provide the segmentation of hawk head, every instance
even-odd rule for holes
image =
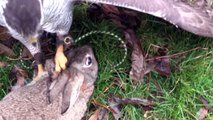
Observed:
[[[4,8],[3,9],[3,15],[5,19],[5,21],[9,29],[11,29],[22,36],[24,38],[27,40],[29,40],[32,42],[37,42],[38,30],[39,32],[40,26],[39,28],[41,21],[42,17],[41,8],[41,1],[39,0],[7,0],[7,2]]]

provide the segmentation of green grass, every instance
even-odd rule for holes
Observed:
[[[161,20],[151,16],[145,15],[141,15],[141,19],[143,19],[143,23],[137,33],[140,38],[144,40],[142,46],[146,52],[151,44],[162,46],[167,45],[169,50],[169,54],[174,54],[198,47],[207,48],[206,50],[202,49],[193,51],[175,59],[171,59],[172,67],[172,72],[171,76],[167,78],[159,75],[155,72],[152,72],[145,77],[146,84],[134,85],[125,71],[131,69],[130,52],[128,53],[128,57],[123,64],[116,68],[111,68],[111,64],[116,64],[122,59],[123,53],[123,49],[118,48],[119,42],[115,39],[106,35],[99,34],[90,36],[77,43],[79,45],[88,44],[92,45],[99,64],[99,73],[98,78],[95,84],[95,90],[90,102],[94,100],[102,104],[107,105],[107,95],[110,93],[121,96],[125,98],[134,97],[146,98],[150,97],[158,103],[150,112],[150,115],[155,115],[149,119],[170,120],[192,120],[197,118],[198,112],[202,105],[200,101],[200,96],[205,97],[209,104],[213,106],[213,39],[200,37],[177,28]],[[112,32],[122,37],[122,31],[109,21],[102,21],[95,23],[89,20],[86,14],[86,6],[81,6],[76,7],[73,24],[71,28],[71,33],[74,39],[82,35],[93,30],[103,30]],[[122,119],[137,120],[142,120],[145,112],[141,106],[129,105],[124,106],[122,111],[123,115]],[[7,61],[12,65],[5,68],[0,68],[0,81],[3,85],[0,91],[0,97],[3,97],[7,91],[7,87],[11,84],[8,80],[8,74],[12,67],[10,67],[18,61]],[[153,94],[159,91],[156,84],[162,89],[164,96],[156,96]],[[116,85],[112,78],[119,78],[122,82],[121,86]],[[213,110],[210,110],[206,119],[207,120],[213,120]],[[1,56],[0,60],[6,60],[5,56]],[[94,111],[88,111],[87,115],[91,115]],[[111,119],[113,115],[109,114],[109,119]],[[105,92],[102,92],[107,88],[109,89]],[[149,78],[150,82],[146,82]],[[178,62],[179,64],[175,67]]]
[[[0,55],[0,61],[3,61],[7,63],[7,66],[6,67],[0,68],[0,98],[1,98],[6,95],[9,91],[10,86],[12,86],[12,80],[10,79],[11,73],[12,68],[13,70],[14,65],[17,65],[21,67],[25,70],[28,71],[29,76],[32,76],[32,68],[28,69],[29,66],[30,68],[31,62],[32,61],[23,61],[25,60],[21,61],[20,59],[18,60],[15,59],[18,58],[20,53],[20,48],[21,44],[17,42],[18,43],[14,44],[13,48],[12,48],[14,52],[17,56],[13,58],[8,57],[4,55]],[[28,81],[30,79],[29,77]]]

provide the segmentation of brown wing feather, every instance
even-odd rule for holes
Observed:
[[[193,7],[187,3],[179,0],[79,0],[81,1],[85,1],[95,3],[100,3],[118,6],[121,7],[127,8],[141,12],[153,15],[162,18],[167,21],[168,21],[173,24],[186,30],[195,34],[208,37],[213,37],[213,21],[209,15],[203,10],[202,9],[197,7]]]

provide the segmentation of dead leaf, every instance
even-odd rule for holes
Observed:
[[[135,30],[136,29],[140,26],[141,21],[136,11],[124,9],[122,8],[110,5],[102,4],[95,4],[91,5],[90,9],[88,9],[89,14],[90,18],[97,21],[97,20],[105,18],[110,20],[119,27],[123,29],[128,29],[130,28]]]
[[[136,33],[132,30],[129,29],[124,31],[125,38],[128,42],[130,45],[132,49],[132,53],[131,57],[132,63],[132,67],[130,71],[130,78],[135,81],[138,81],[143,82],[144,76],[153,70],[163,76],[170,76],[171,72],[171,69],[170,58],[164,57],[166,58],[154,59],[147,61],[145,57],[144,52],[141,46],[141,42],[139,38],[137,37]],[[162,56],[166,56],[166,55],[168,51],[166,48],[161,48],[160,46],[157,50],[157,52],[154,56],[153,58],[158,58]]]
[[[104,13],[105,17],[111,20],[119,27],[125,29],[132,29],[136,30],[140,25],[141,21],[139,17],[138,16],[137,12],[135,11],[125,9],[114,6],[108,5],[102,5],[102,10]]]
[[[129,104],[134,105],[141,105],[145,107],[152,107],[156,105],[156,103],[152,101],[147,99],[137,98],[123,98],[116,96],[112,94],[109,94],[108,99],[109,108],[113,110],[114,111],[111,111],[113,115],[113,117],[117,120],[122,117],[122,112],[121,114],[122,106],[125,105]]]
[[[108,120],[107,111],[108,113],[107,109],[103,108],[103,110],[102,108],[99,114],[98,119],[99,120]]]
[[[161,59],[159,60],[155,60],[154,63],[155,65],[154,70],[157,72],[159,72],[157,73],[163,76],[168,76],[166,77],[170,76],[171,72],[171,68],[170,61],[169,59]]]
[[[118,97],[111,94],[110,94],[108,98],[108,103],[111,109],[113,109],[114,112],[112,112],[113,116],[115,119],[116,120],[120,120],[118,119],[122,117],[121,109],[122,109],[121,101],[122,103],[121,98]]]
[[[0,54],[4,54],[10,57],[15,57],[16,56],[12,49],[11,49],[4,45],[0,43]]]
[[[9,33],[7,29],[3,27],[0,27],[0,40],[4,41],[12,38],[12,37]]]
[[[12,81],[12,85],[13,85],[11,89],[11,91],[13,90],[17,90],[16,89],[21,87],[24,86],[26,78],[28,78],[28,76],[27,72],[22,69],[17,65],[15,65],[12,70],[10,74],[10,78]]]
[[[5,62],[0,61],[0,68],[2,68],[8,65],[7,64],[6,62]]]
[[[203,104],[204,107],[209,110],[213,108],[212,107],[206,99],[202,96],[201,95],[200,100]]]
[[[8,30],[4,27],[1,27],[0,25],[0,43],[1,43],[9,47],[13,47],[11,46],[16,42],[13,37],[9,34]]]
[[[168,76],[166,77],[170,76],[171,72],[171,70],[170,59],[168,58],[161,58],[163,59],[158,59],[154,60],[154,64],[155,64],[154,70],[159,73],[159,74],[163,76]],[[165,47],[159,47],[155,56],[153,57],[165,56],[167,55],[168,49]]]
[[[213,108],[212,107],[208,102],[202,95],[200,98],[201,103],[202,101],[203,107],[201,107],[198,113],[198,120],[204,120],[204,119],[207,115],[209,110]]]
[[[100,113],[100,109],[97,109],[93,115],[88,119],[91,120],[98,120],[98,117]]]
[[[32,55],[26,47],[23,47],[21,57],[25,59],[31,59],[32,61],[33,57]]]
[[[153,109],[153,106],[157,105],[156,104],[156,103],[152,101],[147,99],[137,98],[122,98],[122,104],[126,104],[137,105],[143,106],[142,107],[144,111],[148,111]]]
[[[135,81],[139,82],[143,82],[144,76],[151,71],[152,67],[151,66],[147,66],[144,56],[144,54],[143,50],[141,46],[141,43],[139,39],[136,35],[134,31],[129,29],[124,31],[125,38],[130,44],[132,48],[132,56],[131,54],[132,67],[130,71],[130,78]]]
[[[203,108],[200,108],[198,115],[198,120],[205,120],[203,119],[207,116],[208,112],[208,109],[204,108],[206,107],[201,107]]]
[[[107,109],[103,108],[98,108],[90,117],[88,120],[108,120],[107,111],[108,113]],[[85,117],[85,119],[86,119],[86,118]]]
[[[104,5],[101,5],[102,8],[105,14],[119,14],[119,11],[117,7],[110,5],[102,4]]]
[[[122,101],[123,104],[128,104],[139,105],[148,106],[152,106],[156,105],[155,102],[151,101],[147,99],[137,98],[123,98]]]

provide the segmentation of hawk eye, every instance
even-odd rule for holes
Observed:
[[[64,43],[67,44],[71,44],[73,41],[71,37],[65,37],[64,39]]]

